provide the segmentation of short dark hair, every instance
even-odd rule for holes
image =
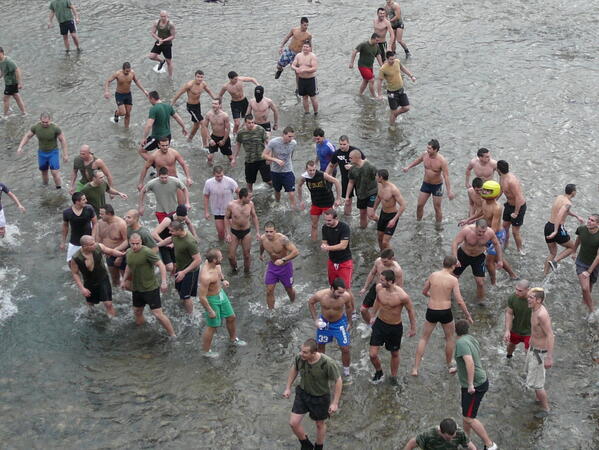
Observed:
[[[464,319],[461,319],[455,322],[455,330],[457,335],[460,336],[467,334],[468,334],[469,329],[469,325],[468,321]]]
[[[309,22],[308,18],[304,16],[305,17],[301,17],[300,22],[301,23],[309,23]]]
[[[385,9],[383,7],[379,7],[377,10],[377,13],[381,11],[385,12]]]
[[[158,174],[161,175],[168,175],[168,168],[166,167],[162,167],[158,170]]]
[[[371,39],[376,39],[378,38],[378,34],[377,33],[373,33],[370,38]]]
[[[309,166],[312,167],[310,166],[315,166],[315,161],[313,160],[308,160],[306,163],[305,167],[308,168]]]
[[[395,273],[393,270],[385,270],[381,272],[381,275],[386,279],[384,280],[395,282],[396,278]]]
[[[186,206],[182,204],[181,204],[177,206],[175,214],[179,217],[184,217],[188,215],[188,210]]]
[[[480,148],[477,152],[477,157],[480,157],[488,153],[489,153],[489,151],[488,149],[483,147],[484,148]]]
[[[568,194],[572,194],[571,193],[576,191],[576,185],[574,184],[567,184],[565,188],[565,194],[570,195]]]
[[[334,217],[332,218],[337,218],[337,213],[335,209],[331,208],[325,211],[324,210],[324,215],[328,215]]]
[[[286,126],[283,130],[283,134],[293,133],[296,131],[290,126]]]
[[[385,55],[387,59],[388,58],[396,56],[396,53],[394,51],[388,50]]]
[[[238,197],[239,199],[247,197],[249,193],[247,188],[241,188],[238,193]]]
[[[125,69],[129,69],[131,68],[131,64],[128,62],[124,62],[122,66],[123,71]]]
[[[73,204],[81,200],[81,198],[86,194],[84,194],[81,192],[74,192],[71,197],[71,198]]]
[[[440,145],[438,140],[436,139],[431,139],[428,143],[432,148],[438,151],[440,149]]]
[[[106,214],[111,215],[115,215],[115,212],[113,206],[110,204],[106,203],[105,205],[100,208],[100,209],[104,209]]]
[[[390,259],[394,257],[394,250],[391,248],[386,248],[381,251],[380,256],[383,259]]]
[[[349,139],[347,135],[342,135],[339,137],[339,141],[341,141],[348,142],[349,144]]]
[[[264,228],[272,227],[272,228],[276,229],[275,223],[272,221],[268,221],[264,224]]]
[[[170,139],[167,137],[160,137],[158,140],[159,144],[161,142],[170,142]]]
[[[482,188],[482,187],[484,183],[483,179],[479,177],[475,177],[472,181],[472,187],[475,188]]]
[[[205,256],[207,261],[210,262],[212,262],[216,260],[218,256],[218,253],[220,250],[216,248],[211,248],[213,249],[209,249]]]
[[[228,78],[231,79],[232,79],[238,76],[238,75],[235,71],[232,71],[228,72]]]
[[[155,100],[159,100],[160,98],[160,97],[157,91],[153,90],[155,91],[150,91],[148,95],[149,97]]]
[[[309,349],[310,353],[315,353],[317,350],[317,344],[314,338],[308,338],[302,345],[302,347],[306,347]]]
[[[323,129],[321,128],[316,128],[315,130],[314,128],[313,135],[315,137],[324,137],[325,135],[325,133]]]
[[[344,288],[345,290],[346,286],[345,281],[340,277],[336,277],[331,284],[331,288],[334,290],[336,290],[339,288]]]
[[[497,169],[501,174],[505,174],[509,173],[509,165],[507,161],[503,160],[499,160],[497,163]]]
[[[447,418],[442,420],[439,427],[441,432],[445,434],[452,435],[452,436],[456,433],[457,429],[457,425],[455,421],[451,418]]]
[[[384,180],[388,180],[389,178],[389,173],[387,169],[380,169],[378,170],[377,171],[377,175],[380,177]]]
[[[185,226],[186,225],[182,222],[176,221],[171,221],[170,225],[169,223],[169,228],[174,229],[172,230],[179,231],[184,230]]]
[[[245,121],[252,120],[252,121],[254,120],[254,116],[251,114],[246,114],[244,119]]]
[[[457,264],[457,258],[451,255],[446,255],[443,260],[443,267],[446,268],[450,268],[456,264]]]
[[[213,174],[222,173],[224,173],[224,170],[222,166],[218,165],[213,167]]]
[[[204,75],[204,72],[201,70],[196,70],[195,75]]]

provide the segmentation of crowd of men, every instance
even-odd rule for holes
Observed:
[[[305,209],[304,186],[310,195],[310,236],[327,256],[327,284],[308,298],[308,311],[315,324],[315,338],[306,340],[292,365],[283,396],[289,398],[294,380],[300,375],[289,424],[304,449],[323,448],[326,429],[325,420],[338,409],[344,383],[351,382],[350,334],[355,321],[370,333],[369,356],[374,369],[373,385],[386,379],[379,353],[382,346],[390,353],[389,383],[397,386],[404,308],[410,321],[408,336],[417,335],[417,320],[410,295],[404,290],[404,274],[390,243],[408,206],[399,188],[390,179],[390,170],[376,167],[376,156],[350,145],[349,136],[341,135],[336,146],[320,127],[313,130],[314,157],[305,162],[297,180],[294,168],[295,128],[285,125],[280,136],[273,136],[281,122],[278,108],[255,78],[228,72],[228,80],[217,93],[209,88],[200,69],[192,79],[182,85],[170,102],[163,101],[157,91],[147,91],[127,61],[104,82],[104,98],[110,98],[109,85],[116,80],[114,124],[124,117],[124,127],[130,126],[132,103],[131,84],[135,83],[151,104],[138,150],[141,157],[137,206],[119,218],[106,196],[127,199],[104,160],[83,144],[73,162],[69,189],[72,205],[63,211],[61,243],[75,283],[90,308],[102,302],[109,317],[118,314],[111,300],[114,288],[131,291],[135,324],[143,325],[146,305],[170,337],[176,332],[161,304],[171,276],[183,309],[192,315],[196,296],[206,316],[201,345],[206,357],[219,357],[212,347],[214,335],[224,322],[231,345],[248,345],[238,337],[235,312],[225,289],[229,286],[222,267],[223,254],[219,248],[206,249],[202,262],[201,237],[190,219],[192,171],[180,152],[171,147],[171,117],[180,125],[182,134],[192,141],[198,132],[213,175],[203,185],[204,218],[213,221],[218,239],[225,242],[230,270],[238,271],[237,253],[241,246],[244,272],[251,272],[253,240],[259,243],[259,258],[269,257],[264,279],[266,308],[275,308],[275,285],[281,282],[291,303],[296,300],[293,261],[302,251],[269,220],[262,225],[252,199],[259,172],[262,182],[271,186],[277,203],[285,190],[291,211]],[[525,256],[521,230],[528,207],[521,184],[506,160],[492,160],[490,150],[481,147],[464,172],[469,205],[448,254],[424,282],[422,293],[429,300],[411,374],[418,377],[426,345],[439,322],[446,338],[444,356],[448,374],[458,374],[462,398],[463,431],[450,418],[410,440],[404,448],[476,448],[468,438],[473,430],[487,449],[497,449],[476,414],[490,384],[482,363],[480,344],[468,331],[474,320],[460,292],[460,276],[469,265],[476,284],[477,303],[485,304],[485,273],[494,286],[498,267],[517,283],[505,309],[506,358],[512,358],[517,345],[523,342],[526,352],[527,386],[534,390],[540,407],[537,417],[544,418],[551,410],[545,387],[545,370],[553,366],[554,338],[544,290],[518,278],[504,255],[511,229],[517,251]],[[410,108],[401,73],[416,80],[395,54],[397,42],[411,56],[403,37],[404,24],[398,2],[388,0],[377,12],[371,37],[357,46],[351,56],[350,69],[359,53],[360,95],[368,88],[375,95],[373,63],[379,61],[378,98],[386,82],[391,124]],[[599,272],[599,215],[593,213],[586,222],[571,210],[577,187],[570,183],[555,200],[544,233],[549,252],[544,265],[545,273],[556,270],[560,261],[573,255],[585,305],[593,313],[592,289]],[[282,42],[274,79],[278,79],[288,64],[295,73],[304,112],[318,114],[317,58],[313,51],[308,19],[302,16],[299,27],[292,28]],[[419,222],[431,195],[436,223],[443,221],[442,198],[455,198],[447,161],[437,139],[430,139],[424,152],[404,169],[404,173],[421,164],[425,168],[414,215]],[[33,136],[38,140],[38,165],[44,185],[51,174],[56,190],[63,187],[59,164],[69,162],[67,136],[45,111],[20,141],[16,154],[21,154]],[[362,230],[375,221],[379,254],[359,293],[363,297],[359,316],[355,311],[350,226],[339,218],[337,208],[342,206],[345,217],[351,215],[355,196]],[[155,43],[149,56],[159,74],[165,65],[171,79],[174,69],[172,48],[177,31],[164,10],[150,28]],[[79,23],[79,13],[70,0],[53,0],[50,5],[49,27],[56,15],[67,52],[70,48],[69,34],[78,51],[80,44],[75,23]],[[8,114],[11,97],[23,113],[22,72],[0,47],[0,71],[5,80],[4,113]],[[213,165],[218,151],[232,168],[244,154],[245,187],[225,173],[225,165]],[[315,445],[308,439],[301,421],[306,412],[317,424]],[[184,93],[191,122],[191,131],[174,107]],[[342,369],[324,351],[334,339],[341,350]],[[580,222],[573,243],[564,225],[569,214]],[[145,214],[147,194],[155,196],[155,221]],[[22,211],[26,210],[6,185],[0,182],[0,196],[4,191]],[[211,109],[203,116],[200,101],[204,91],[212,100]],[[464,318],[455,321],[451,302],[455,299]],[[222,99],[228,92],[232,118],[223,110]],[[254,84],[254,99],[245,97],[244,83]],[[5,235],[4,211],[0,202],[0,237]],[[335,383],[331,402],[329,382]],[[177,165],[185,176],[180,180]]]

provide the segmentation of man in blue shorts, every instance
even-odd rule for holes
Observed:
[[[296,210],[295,181],[295,177],[293,172],[292,159],[295,148],[297,144],[294,138],[295,132],[292,127],[288,126],[283,130],[283,136],[271,139],[262,154],[262,158],[271,162],[271,172],[272,184],[275,191],[275,198],[278,203],[280,200],[282,188],[288,193],[292,210]]]
[[[350,290],[346,290],[346,286],[344,280],[336,277],[329,289],[323,289],[318,291],[309,299],[308,304],[312,318],[315,322],[317,327],[316,338],[319,353],[325,353],[325,345],[335,339],[339,345],[342,356],[343,372],[344,377],[348,378],[350,374],[350,338],[349,331],[352,325],[352,316],[354,309],[354,297]],[[321,314],[317,318],[316,303],[320,303]]]

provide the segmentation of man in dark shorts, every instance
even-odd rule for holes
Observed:
[[[237,134],[235,148],[231,164],[234,168],[241,148],[243,147],[245,154],[245,178],[248,191],[253,193],[253,185],[256,181],[258,172],[259,172],[263,182],[272,185],[270,167],[262,156],[267,140],[267,133],[263,127],[256,125],[254,118],[252,114],[248,114],[245,118],[244,125]]]
[[[369,353],[370,359],[376,371],[372,379],[372,384],[380,384],[384,379],[381,362],[378,356],[380,347],[384,344],[386,349],[391,353],[391,376],[390,381],[392,385],[398,385],[397,375],[400,362],[400,349],[403,332],[402,318],[401,314],[404,306],[407,310],[410,323],[410,329],[407,336],[412,338],[416,333],[416,323],[413,304],[407,293],[400,287],[395,284],[395,272],[391,270],[385,270],[380,275],[379,282],[376,286],[376,298],[372,311],[372,332]]]
[[[592,290],[593,286],[597,281],[599,274],[599,214],[593,214],[589,216],[586,225],[579,226],[576,231],[577,238],[574,245],[575,252],[580,247],[576,261],[576,270],[581,288],[583,297],[583,301],[591,313],[594,311],[592,295]]]
[[[353,272],[353,262],[349,244],[350,240],[350,229],[347,224],[338,220],[337,214],[334,209],[330,209],[324,212],[324,224],[322,227],[322,240],[321,249],[328,253],[327,269],[329,284],[332,284],[335,279],[339,277],[343,279],[348,290],[350,291]]]
[[[459,428],[454,420],[450,418],[447,418],[442,420],[439,426],[431,428],[424,432],[419,433],[416,437],[409,440],[403,450],[413,450],[417,448],[424,449],[438,450],[440,449],[451,450],[461,448],[466,448],[469,450],[476,450],[476,446],[470,440],[463,430]]]
[[[524,343],[525,350],[528,351],[530,343],[531,327],[531,310],[528,305],[527,296],[530,284],[528,280],[521,280],[516,283],[515,292],[508,298],[507,305],[505,312],[505,327],[504,340],[507,345],[507,350],[506,357],[511,359],[516,346],[520,343]]]
[[[71,197],[73,205],[63,211],[62,239],[60,245],[61,250],[65,250],[67,236],[69,232],[69,228],[71,230],[66,259],[68,264],[73,256],[80,248],[80,238],[84,235],[91,235],[93,227],[95,227],[97,222],[96,215],[92,206],[87,205],[87,200],[85,195],[80,192],[75,192]]]
[[[148,98],[152,106],[149,111],[149,115],[144,128],[140,147],[138,152],[142,158],[147,159],[147,152],[159,148],[159,139],[167,137],[170,143],[171,138],[170,119],[172,116],[181,127],[184,137],[188,134],[183,121],[179,114],[175,111],[171,104],[162,102],[157,91],[152,91],[148,93]]]
[[[475,338],[468,334],[469,324],[467,320],[458,320],[455,325],[455,330],[458,337],[456,342],[455,357],[457,364],[457,372],[461,388],[463,424],[465,433],[469,436],[472,430],[479,436],[487,450],[497,450],[497,446],[489,437],[484,426],[476,417],[482,399],[489,388],[489,382],[485,371],[482,366],[480,355],[480,346],[478,342]]]
[[[273,187],[275,191],[275,200],[279,203],[281,195],[282,188],[288,193],[290,204],[292,210],[296,210],[295,181],[292,160],[297,143],[295,139],[295,131],[292,127],[288,126],[283,129],[283,136],[274,138],[270,140],[262,154],[263,159],[271,162],[271,174]]]
[[[374,86],[374,78],[373,66],[375,57],[379,64],[379,67],[383,65],[383,61],[381,56],[379,47],[376,42],[378,35],[374,32],[368,41],[362,42],[353,50],[349,67],[351,69],[353,68],[355,59],[357,54],[360,54],[358,61],[358,69],[362,78],[362,81],[359,90],[359,95],[363,94],[367,86],[373,98],[376,97]]]
[[[124,117],[124,124],[125,128],[129,127],[131,117],[132,103],[131,83],[134,82],[147,98],[149,93],[141,84],[135,73],[131,68],[130,62],[124,62],[121,69],[116,72],[104,82],[104,97],[109,100],[110,94],[108,89],[111,82],[117,80],[117,87],[114,95],[117,108],[114,113],[113,122],[118,123],[120,117]]]
[[[454,347],[454,322],[451,308],[453,295],[467,320],[472,323],[472,319],[460,291],[458,279],[453,274],[457,264],[457,259],[452,256],[445,256],[442,270],[434,272],[429,276],[422,291],[424,296],[429,297],[423,330],[418,345],[415,357],[415,362],[411,374],[417,377],[422,358],[429,340],[438,323],[441,323],[445,337],[445,354],[446,362],[449,373],[453,373],[457,370],[453,359]]]
[[[347,197],[347,188],[349,181],[349,170],[352,168],[349,157],[351,151],[356,150],[360,153],[361,159],[365,159],[364,153],[359,149],[353,146],[349,145],[349,139],[345,134],[339,137],[339,145],[326,170],[327,174],[335,176],[337,166],[341,174],[342,194],[343,199]],[[345,202],[344,211],[344,215],[348,216],[351,215],[352,203]],[[355,188],[349,192],[350,199],[354,197]]]
[[[72,3],[71,0],[52,0],[49,6],[50,12],[49,17],[48,28],[52,28],[52,22],[55,14],[60,28],[60,33],[62,36],[66,52],[70,52],[70,43],[68,37],[69,32],[78,52],[81,51],[75,23],[79,24],[80,20],[79,14],[76,8]]]
[[[368,160],[362,159],[361,152],[357,150],[350,151],[349,159],[352,166],[348,173],[349,182],[347,187],[345,201],[346,205],[352,201],[349,194],[355,188],[357,199],[357,207],[360,211],[360,228],[366,228],[369,218],[375,220],[374,210],[373,208],[376,200],[378,189],[378,184],[376,179],[377,169]]]
[[[500,159],[497,163],[497,168],[500,178],[499,180],[501,191],[506,197],[506,202],[504,206],[502,227],[506,230],[505,246],[503,247],[507,248],[509,239],[509,231],[511,226],[518,253],[525,255],[520,229],[523,224],[525,214],[527,209],[526,200],[524,196],[520,180],[510,171],[508,162]]]
[[[377,236],[380,250],[390,247],[390,241],[396,229],[398,222],[406,207],[406,203],[398,187],[389,181],[389,173],[387,169],[378,169],[376,179],[378,186],[377,196],[373,208],[373,215],[375,215],[379,204],[381,204],[381,212],[377,222]]]
[[[155,39],[155,43],[149,55],[149,59],[159,62],[159,64],[155,71],[160,72],[164,64],[167,63],[168,72],[171,79],[173,78],[173,69],[174,65],[172,61],[172,41],[175,39],[176,35],[175,25],[169,21],[167,11],[160,11],[160,19],[153,23],[151,31],[151,36]],[[158,56],[161,52],[165,59],[162,59]]]
[[[22,73],[21,71],[10,57],[6,56],[2,47],[0,47],[0,76],[4,78],[5,84],[3,103],[3,108],[4,116],[9,116],[9,110],[10,98],[13,97],[19,108],[22,114],[26,114],[24,103],[18,90],[23,89],[22,77]]]
[[[323,448],[326,432],[326,426],[325,421],[329,416],[337,411],[342,390],[343,382],[338,365],[333,359],[324,354],[318,352],[315,339],[307,339],[301,347],[300,354],[296,356],[288,376],[286,387],[283,394],[283,398],[289,398],[291,394],[291,387],[298,374],[301,376],[300,382],[295,391],[296,393],[289,422],[294,433],[300,441],[302,450],[319,449]],[[308,412],[311,419],[316,422],[316,440],[314,445],[309,439],[302,424],[303,416]],[[329,385],[333,380],[335,383],[334,397],[331,403]]]
[[[206,125],[209,130],[210,136],[208,144],[208,152],[207,159],[208,165],[212,165],[214,154],[220,151],[222,155],[226,156],[233,165],[234,159],[232,155],[230,132],[230,122],[228,114],[222,110],[221,99],[216,99],[212,101],[212,106],[205,116]]]
[[[386,62],[380,68],[377,87],[378,95],[377,99],[382,99],[382,80],[386,81],[387,94],[390,110],[389,122],[390,126],[394,126],[397,117],[401,114],[408,112],[410,108],[409,100],[404,91],[404,85],[401,73],[404,73],[409,76],[412,82],[416,82],[416,77],[404,66],[400,62],[393,51],[386,51]]]
[[[218,95],[218,99],[222,101],[222,98],[227,91],[231,98],[230,106],[234,122],[233,135],[238,132],[240,124],[242,118],[244,118],[248,109],[249,103],[245,95],[243,85],[244,82],[250,82],[257,86],[259,85],[258,81],[254,78],[250,77],[240,76],[234,71],[230,71],[228,74],[229,81],[223,85]]]
[[[124,253],[110,248],[96,242],[92,236],[85,235],[80,238],[81,247],[73,256],[70,262],[70,268],[72,277],[81,293],[86,299],[88,307],[92,308],[101,302],[103,303],[108,315],[112,317],[117,315],[112,303],[112,288],[107,268],[104,261],[103,254],[109,255],[113,257],[123,257]]]
[[[309,115],[309,102],[311,102],[315,117],[318,113],[318,101],[317,99],[318,91],[316,79],[316,73],[318,66],[317,56],[312,51],[312,47],[310,42],[305,42],[302,47],[302,52],[298,53],[295,57],[291,67],[296,72],[298,84],[297,94],[303,98],[304,113]]]
[[[174,337],[175,335],[172,325],[168,317],[163,313],[161,302],[160,291],[166,292],[168,287],[166,269],[158,255],[147,247],[142,245],[142,240],[140,234],[134,233],[129,237],[130,248],[126,254],[127,267],[121,286],[124,290],[126,287],[126,280],[131,279],[132,301],[136,325],[143,325],[145,321],[143,314],[144,309],[147,304],[150,308],[151,312],[164,328],[169,336]],[[157,282],[154,272],[154,266],[159,268],[161,279],[161,284]]]

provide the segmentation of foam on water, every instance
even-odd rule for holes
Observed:
[[[25,277],[19,275],[19,270],[15,268],[0,268],[0,326],[9,318],[16,314],[18,311],[17,303],[29,297],[21,294],[16,298],[15,292],[19,281]]]

